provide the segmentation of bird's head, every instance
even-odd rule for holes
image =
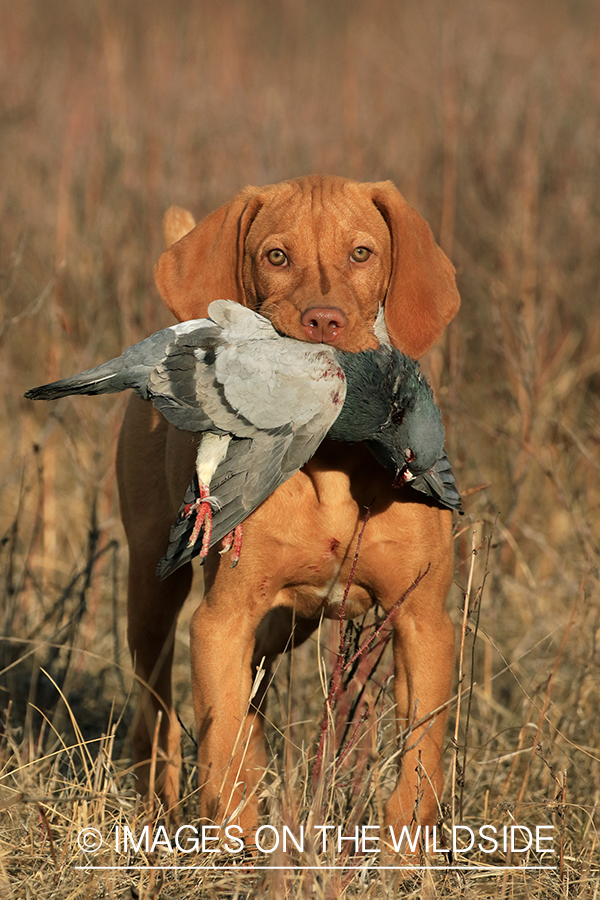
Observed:
[[[427,472],[431,469],[442,452],[445,437],[441,414],[434,401],[431,389],[413,362],[412,368],[405,366],[400,376],[395,377],[392,371],[389,386],[389,395],[391,399],[387,420],[369,442],[369,447],[380,463],[394,473],[394,486],[400,486]]]
[[[397,457],[402,453],[403,459],[397,459],[397,465],[394,486],[400,486],[429,471],[442,453],[445,437],[444,429],[440,412],[431,398],[430,402],[421,403],[417,402],[414,407],[408,407],[397,433],[398,448]]]

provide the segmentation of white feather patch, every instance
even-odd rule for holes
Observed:
[[[196,462],[196,469],[200,485],[209,486],[212,479],[219,465],[226,456],[228,447],[232,437],[228,435],[219,435],[208,431],[204,435],[198,448]]]

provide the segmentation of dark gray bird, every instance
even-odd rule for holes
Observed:
[[[48,400],[74,394],[98,394],[132,389],[151,402],[178,428],[202,434],[196,461],[196,472],[171,532],[168,550],[156,572],[162,579],[197,554],[204,558],[210,547],[225,537],[227,549],[234,545],[234,565],[240,554],[242,521],[278,487],[311,458],[326,435],[340,441],[365,442],[379,462],[393,473],[395,486],[407,484],[447,507],[460,509],[460,499],[443,449],[444,431],[439,410],[417,363],[381,339],[379,350],[353,354],[324,345],[301,342],[279,334],[267,319],[236,303],[220,299],[209,306],[209,318],[180,323],[163,330],[126,350],[120,357],[80,374],[27,392],[26,398]],[[378,321],[380,339],[383,316]]]
[[[461,512],[461,503],[449,462],[444,450],[444,431],[440,412],[435,404],[430,386],[420,371],[418,363],[392,346],[381,331],[379,350],[352,354],[338,351],[338,357],[346,378],[346,401],[338,417],[328,432],[328,437],[337,440],[364,442],[381,465],[394,473],[394,486],[407,485],[435,500],[440,505]]]

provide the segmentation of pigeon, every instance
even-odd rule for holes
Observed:
[[[394,473],[394,486],[406,485],[437,501],[439,505],[462,512],[461,502],[447,456],[443,448],[445,436],[440,412],[434,401],[433,393],[415,360],[393,347],[383,334],[379,333],[380,346],[378,351],[365,351],[357,354],[338,352],[346,380],[346,402],[327,436],[335,440],[364,442],[381,465]],[[398,455],[400,448],[404,453],[404,464]]]
[[[394,486],[408,485],[440,505],[460,510],[460,499],[445,452],[443,423],[431,390],[417,363],[389,343],[381,310],[374,330],[380,341],[379,349],[350,353],[327,345],[304,342],[279,334],[266,317],[229,300],[214,300],[208,307],[209,318],[186,321],[166,328],[124,351],[121,356],[78,375],[26,391],[25,398],[50,400],[73,394],[101,394],[133,388],[143,399],[152,401],[170,423],[183,430],[201,434],[194,475],[171,532],[168,549],[156,570],[161,580],[195,556],[206,557],[210,548],[223,539],[223,553],[231,549],[234,566],[240,557],[243,520],[312,457],[325,437],[342,442],[364,442],[379,462],[393,473]]]

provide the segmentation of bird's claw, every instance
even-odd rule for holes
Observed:
[[[232,557],[231,568],[236,567],[240,559],[243,533],[241,523],[236,526],[234,530],[228,533],[223,540],[222,545],[222,549],[218,552],[222,555],[229,551],[233,546],[233,552]]]

